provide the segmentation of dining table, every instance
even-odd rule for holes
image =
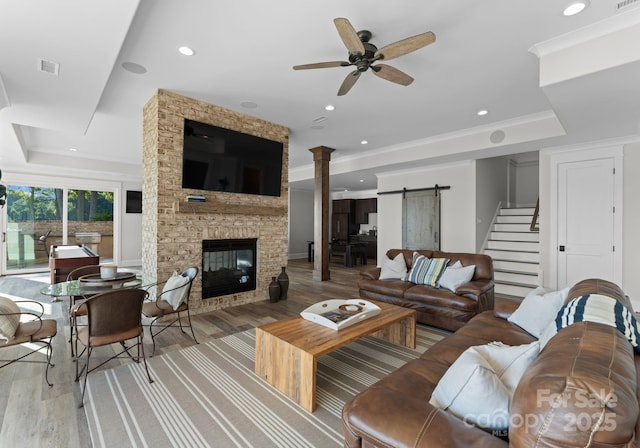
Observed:
[[[142,284],[142,280],[134,273],[130,272],[117,272],[115,277],[109,278],[101,278],[99,274],[92,274],[73,280],[56,283],[44,287],[39,291],[43,295],[52,296],[52,302],[61,301],[61,297],[78,296],[89,296],[101,293],[111,289],[138,287]]]

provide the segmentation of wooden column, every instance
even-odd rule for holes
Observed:
[[[329,174],[329,163],[331,158],[330,154],[335,150],[324,146],[321,146],[309,149],[314,155],[314,237],[314,265],[313,276],[314,280],[326,281],[330,279],[329,262],[329,227],[330,223],[329,218],[330,197]]]

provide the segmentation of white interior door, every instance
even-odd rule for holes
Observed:
[[[612,157],[591,160],[567,162],[558,164],[558,253],[558,287],[570,286],[585,278],[601,278],[616,282],[618,275],[615,271],[617,264],[615,258],[615,176],[614,172],[615,162]]]

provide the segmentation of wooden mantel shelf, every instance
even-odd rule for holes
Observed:
[[[177,213],[191,213],[224,214],[258,215],[271,216],[281,216],[287,214],[287,208],[282,206],[247,205],[241,204],[228,204],[215,201],[194,202],[181,201],[177,203]]]

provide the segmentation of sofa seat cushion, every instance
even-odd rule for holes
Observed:
[[[358,283],[359,289],[378,294],[383,295],[400,298],[404,297],[405,291],[414,285],[411,283],[401,280],[390,279],[388,280],[373,280],[365,278],[361,278]]]
[[[404,293],[405,300],[421,303],[427,303],[434,306],[472,312],[477,310],[478,305],[477,301],[458,295],[444,288],[436,288],[425,285],[411,285],[411,287],[406,289]]]
[[[509,345],[519,345],[531,343],[537,339],[516,325],[509,322],[502,318],[494,316],[493,311],[489,310],[479,314],[472,319],[462,328],[455,333],[456,337],[464,337],[477,341],[474,343],[469,343],[467,346],[484,344],[493,341],[497,340]]]
[[[344,427],[349,428],[350,434],[345,434],[347,440],[358,438],[376,441],[376,446],[385,447],[434,447],[438,446],[459,447],[508,446],[505,442],[480,429],[472,427],[461,420],[429,404],[429,398],[439,379],[432,376],[433,369],[428,361],[417,359],[408,363],[361,393],[345,405],[343,412]]]

